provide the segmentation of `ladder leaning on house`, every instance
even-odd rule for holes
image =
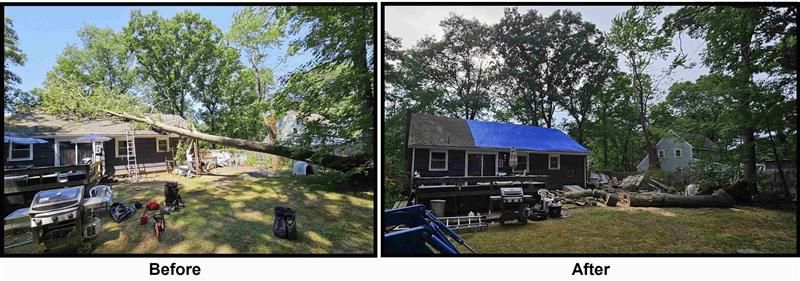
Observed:
[[[135,144],[135,132],[131,126],[129,125],[126,135],[127,164],[128,180],[131,181],[135,181],[139,179],[139,167],[137,164]]]

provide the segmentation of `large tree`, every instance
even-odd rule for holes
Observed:
[[[144,92],[150,104],[161,112],[175,114],[185,117],[190,116],[191,94],[198,90],[197,86],[207,83],[198,73],[215,67],[216,62],[212,55],[216,53],[215,49],[223,41],[223,34],[212,22],[196,13],[186,11],[177,13],[172,19],[162,18],[156,11],[145,15],[140,11],[133,11],[125,31],[136,58],[138,73],[148,88]]]
[[[648,70],[657,60],[664,59],[674,50],[672,46],[671,35],[656,25],[656,18],[664,8],[656,6],[648,6],[642,7],[634,6],[614,18],[609,36],[609,42],[618,54],[622,58],[634,90],[634,96],[639,117],[639,124],[641,128],[646,150],[649,160],[649,167],[659,169],[660,165],[656,150],[654,137],[648,126],[648,106],[655,93],[655,88],[653,76]]]
[[[704,64],[710,67],[712,72],[718,72],[732,75],[737,83],[732,94],[737,105],[737,123],[743,145],[744,178],[753,193],[757,193],[755,182],[756,168],[756,149],[754,139],[756,128],[755,119],[753,115],[754,97],[759,90],[753,77],[759,73],[794,74],[796,84],[796,7],[771,7],[767,6],[749,7],[715,6],[687,6],[665,18],[665,29],[686,30],[691,37],[704,39],[706,43],[703,59]]]
[[[56,94],[51,92],[63,88],[65,81],[75,82],[82,91],[87,94],[97,88],[104,88],[109,91],[114,91],[125,94],[134,94],[138,85],[134,69],[134,61],[123,33],[114,32],[111,28],[101,28],[93,26],[86,26],[77,32],[81,42],[80,46],[68,45],[59,56],[53,69],[48,73],[42,93],[47,94]]]
[[[367,6],[301,6],[287,8],[291,19],[288,25],[290,34],[298,38],[290,42],[290,53],[310,53],[311,60],[287,77],[284,88],[275,95],[271,109],[280,115],[292,110],[298,114],[298,120],[306,128],[297,136],[302,143],[309,144],[315,143],[360,146],[360,150],[371,156],[375,149],[373,138],[375,134],[374,120],[376,112],[375,108],[374,75],[376,68],[374,33],[374,8]],[[322,150],[328,149],[323,145]]]

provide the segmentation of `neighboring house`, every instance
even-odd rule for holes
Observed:
[[[8,166],[33,165],[39,167],[74,165],[80,163],[84,159],[92,157],[95,152],[103,151],[105,156],[105,166],[109,175],[127,173],[125,166],[127,162],[126,133],[129,129],[129,123],[106,119],[72,121],[46,114],[31,112],[20,112],[4,119],[4,133],[21,134],[46,140],[44,144],[14,144],[4,143],[3,165]],[[166,165],[165,160],[173,160],[173,150],[177,145],[179,136],[175,134],[162,134],[149,130],[135,130],[135,146],[138,165],[149,172],[165,169]],[[88,134],[97,134],[113,139],[93,147],[90,143],[78,144],[71,143],[72,140]],[[150,117],[163,123],[180,127],[187,127],[187,123],[182,117],[175,115],[157,114]]]
[[[292,110],[285,113],[276,123],[276,143],[284,143],[291,142],[293,138],[303,133],[305,129],[304,122],[300,122],[299,115],[297,111]],[[328,140],[328,144],[336,144],[333,153],[339,156],[350,156],[358,154],[362,152],[361,146],[362,142],[343,144],[342,145],[340,140],[338,145],[336,140]],[[317,121],[323,124],[330,125],[330,122],[321,115],[313,113],[305,118],[305,122],[312,122]],[[315,146],[320,144],[320,141],[316,140],[311,143]]]
[[[564,185],[574,185],[585,186],[587,178],[587,155],[591,152],[561,131],[556,129],[502,123],[459,119],[419,114],[410,114],[409,119],[407,144],[410,172],[425,177],[462,176],[494,176],[502,173],[511,174],[548,175],[547,183],[548,187],[560,187]],[[509,154],[512,147],[516,149],[518,156],[518,164],[513,172],[509,166]]]
[[[665,136],[656,144],[656,149],[660,164],[661,169],[672,172],[689,168],[690,164],[698,159],[696,157],[698,152],[708,152],[716,150],[716,144],[704,137],[696,135],[690,135],[688,138],[692,139],[697,146],[697,149],[685,138],[670,129]],[[644,172],[649,168],[649,156],[646,154],[637,166],[637,171]],[[713,153],[706,153],[707,156]]]

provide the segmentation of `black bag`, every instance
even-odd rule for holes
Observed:
[[[173,207],[183,207],[183,202],[179,194],[178,182],[166,182],[164,187],[165,205]]]
[[[297,240],[296,217],[295,209],[280,207],[275,207],[275,213],[273,227],[273,234],[280,238],[291,240]]]

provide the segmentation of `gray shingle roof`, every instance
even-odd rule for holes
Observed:
[[[128,123],[110,118],[90,120],[69,120],[55,116],[37,112],[19,112],[7,118],[4,117],[4,133],[13,133],[24,134],[34,136],[79,136],[91,133],[108,136],[124,135],[128,129]],[[171,125],[186,128],[188,127],[188,122],[178,115],[164,114],[154,114],[150,117],[158,121]],[[136,130],[136,135],[161,135],[153,130],[148,129],[146,130]]]
[[[419,146],[438,146],[461,147],[474,147],[475,143],[469,128],[463,119],[450,118],[423,114],[411,113],[410,120],[408,142],[408,147]]]

